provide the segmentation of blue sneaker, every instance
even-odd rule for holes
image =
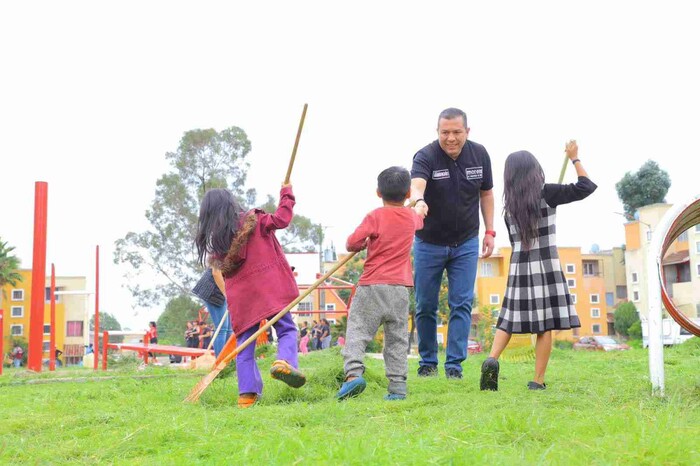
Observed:
[[[395,393],[388,393],[388,394],[384,396],[384,400],[389,401],[394,401],[405,400],[407,395],[403,395]]]
[[[365,390],[366,386],[366,382],[364,378],[360,376],[350,381],[344,382],[335,397],[340,401],[348,398],[357,396]]]

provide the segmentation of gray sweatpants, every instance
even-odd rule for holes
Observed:
[[[389,381],[388,392],[406,396],[406,384],[408,368],[407,356],[409,345],[408,323],[409,309],[409,292],[407,287],[396,285],[367,285],[357,287],[349,313],[346,343],[342,351],[345,375],[357,377],[363,375],[365,368],[363,361],[368,343],[373,339],[382,323],[384,327],[384,348],[383,352],[386,375]]]

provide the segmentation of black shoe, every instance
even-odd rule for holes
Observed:
[[[462,379],[463,377],[462,373],[459,369],[455,368],[446,368],[445,370],[445,374],[447,379]]]
[[[545,390],[546,388],[546,383],[540,384],[533,381],[532,381],[528,383],[528,389],[531,390]]]
[[[418,376],[423,377],[430,377],[437,376],[438,374],[438,370],[436,366],[428,365],[423,365],[419,367],[418,372]]]
[[[480,389],[485,390],[498,391],[499,363],[495,358],[489,357],[483,362],[481,370]]]

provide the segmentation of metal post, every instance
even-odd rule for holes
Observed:
[[[48,186],[47,182],[35,182],[35,191],[34,231],[33,248],[32,277],[29,340],[27,369],[37,372],[41,372],[42,366],[45,289],[46,269],[47,218]]]
[[[95,311],[94,334],[94,362],[93,369],[96,370],[98,369],[99,342],[99,244],[96,247],[96,254],[95,295]]]
[[[4,340],[4,310],[0,308],[0,375],[2,375],[3,367],[3,363],[2,359],[4,359],[4,350],[3,346]]]

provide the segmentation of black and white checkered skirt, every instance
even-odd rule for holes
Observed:
[[[510,263],[508,282],[496,328],[510,333],[521,334],[526,333],[534,334],[554,330],[563,330],[580,327],[580,322],[573,304],[561,266],[556,245],[556,209],[549,207],[543,198],[541,206],[542,215],[539,225],[539,235],[530,250],[524,250],[516,227],[506,218],[506,223],[513,248]]]

